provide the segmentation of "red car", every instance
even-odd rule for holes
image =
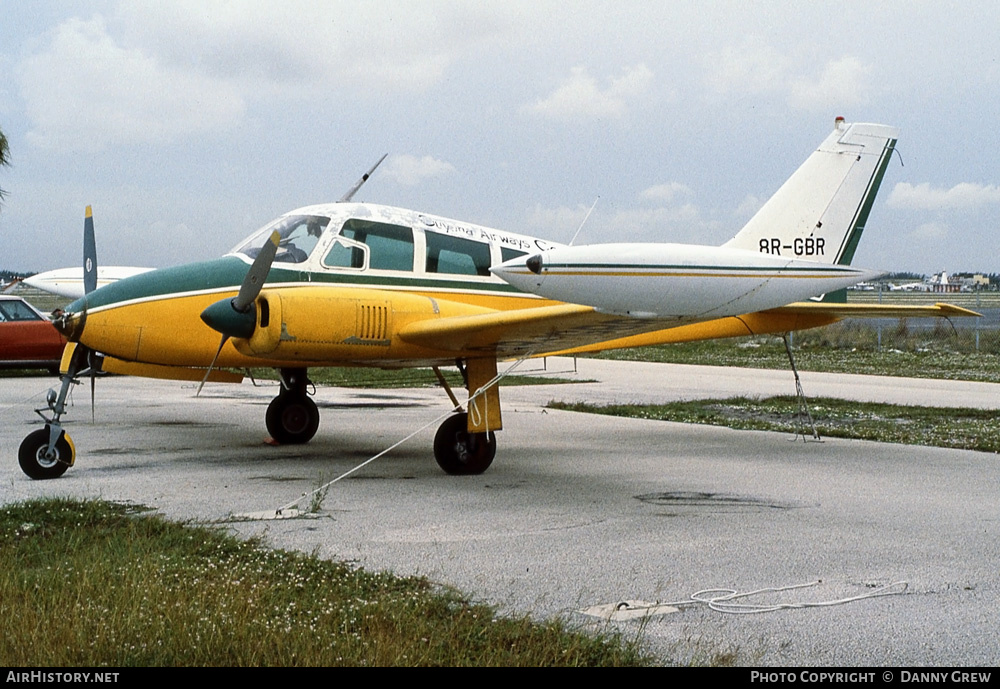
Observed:
[[[20,297],[9,295],[0,295],[0,368],[45,368],[57,373],[66,341],[46,317]]]

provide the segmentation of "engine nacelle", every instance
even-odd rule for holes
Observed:
[[[256,325],[253,335],[248,339],[234,338],[233,343],[237,350],[248,356],[308,362],[313,361],[355,360],[392,358],[399,347],[409,351],[413,347],[399,340],[396,333],[411,320],[434,318],[442,316],[437,300],[424,296],[379,290],[352,289],[336,290],[323,286],[264,290],[256,300]],[[450,303],[462,311],[479,312],[480,308]]]

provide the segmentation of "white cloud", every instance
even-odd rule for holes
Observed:
[[[389,157],[383,174],[390,179],[404,186],[414,186],[428,179],[455,172],[455,168],[450,163],[436,159],[428,155],[419,158],[411,155],[401,155]]]
[[[753,39],[747,39],[737,46],[727,46],[717,53],[708,54],[708,85],[719,94],[737,93],[756,94],[774,91],[784,86],[792,62],[784,55],[770,46]]]
[[[928,182],[915,185],[902,182],[896,184],[887,202],[890,207],[926,210],[944,210],[971,209],[986,205],[1000,203],[1000,186],[971,183],[959,183],[949,189],[932,187]]]
[[[606,239],[606,241],[644,241],[690,243],[704,243],[702,229],[704,223],[697,205],[686,203],[678,206],[661,207],[653,209],[625,209],[617,212],[607,220],[608,234],[618,236],[614,239]]]
[[[522,106],[521,112],[558,120],[570,119],[579,117],[619,119],[625,115],[629,104],[649,91],[653,80],[653,72],[641,63],[631,67],[626,67],[620,77],[611,79],[607,87],[602,90],[597,81],[583,66],[573,68],[569,77],[552,94],[529,105]]]
[[[20,67],[21,90],[31,122],[29,140],[44,148],[77,151],[96,151],[110,143],[165,142],[187,134],[222,129],[242,118],[246,107],[243,99],[235,89],[223,82],[195,73],[166,66],[156,59],[137,50],[124,48],[108,34],[104,20],[97,16],[90,20],[70,19],[57,28],[45,49],[27,58]]]
[[[797,108],[814,111],[825,111],[832,107],[841,107],[857,105],[865,102],[868,94],[867,79],[871,70],[856,57],[846,56],[838,60],[827,62],[818,78],[802,78],[795,80],[788,98],[789,104]]]
[[[936,240],[946,238],[952,229],[947,224],[932,222],[926,223],[920,225],[910,233],[910,238],[918,240],[928,240],[926,239]]]
[[[589,211],[589,207],[581,204],[575,207],[559,206],[553,208],[535,204],[528,212],[524,225],[526,230],[537,235],[554,241],[569,242],[579,228],[581,238],[577,243],[589,243],[588,234],[588,226],[593,224],[594,217],[588,218],[588,223],[581,228],[581,224]]]
[[[734,213],[734,217],[744,217],[748,218],[753,216],[763,205],[764,201],[759,197],[748,193],[740,203]]]
[[[670,182],[652,186],[642,191],[641,196],[646,199],[652,200],[669,202],[674,200],[677,196],[690,196],[694,192],[687,186],[678,182]]]
[[[807,59],[794,59],[769,45],[753,39],[746,39],[740,45],[724,47],[720,52],[709,54],[707,64],[707,84],[715,94],[726,95],[735,94],[757,96],[772,94],[783,98],[793,108],[809,111],[824,111],[830,108],[856,105],[866,102],[869,92],[868,79],[872,69],[857,57],[847,56],[818,65]]]
[[[177,64],[193,65],[226,79],[277,89],[348,86],[369,94],[385,89],[419,92],[440,83],[449,68],[460,59],[494,45],[516,44],[522,28],[531,24],[531,18],[488,3],[444,3],[437,1],[388,2],[373,0],[362,2],[300,0],[266,3],[255,0],[228,0],[224,3],[206,3],[201,0],[174,0],[166,3],[121,3],[118,12],[132,41]]]
[[[628,208],[612,212],[602,212],[600,204],[581,229],[577,244],[637,241],[701,243],[711,244],[720,232],[718,224],[704,220],[697,206],[690,202],[674,206],[651,208]],[[580,226],[589,209],[587,205],[548,207],[537,204],[529,210],[523,225],[525,231],[557,241],[569,242]]]
[[[353,98],[384,99],[399,91],[412,94],[439,84],[456,60],[517,34],[519,22],[494,8],[462,3],[444,6],[415,3],[381,3],[341,4],[291,0],[270,4],[244,0],[216,3],[177,0],[167,3],[121,3],[106,14],[95,14],[91,19],[69,18],[35,41],[33,50],[17,67],[21,91],[31,123],[29,139],[38,145],[53,149],[97,151],[112,143],[166,143],[191,134],[226,130],[243,121],[250,104],[277,97],[284,108],[308,98],[338,98],[338,90],[351,89]]]

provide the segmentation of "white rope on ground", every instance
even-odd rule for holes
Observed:
[[[799,609],[840,605],[856,601],[890,595],[900,595],[908,589],[908,583],[904,581],[893,582],[856,596],[826,601],[802,603],[786,603],[766,604],[734,603],[735,600],[765,593],[774,593],[820,585],[820,580],[808,583],[774,588],[766,588],[740,593],[733,589],[707,589],[691,594],[692,601],[706,604],[711,610],[733,614],[753,614],[788,609]]]
[[[292,501],[283,505],[275,510],[275,515],[280,516],[284,510],[288,509],[329,489],[329,487],[385,455],[391,451],[441,420],[461,409],[462,405],[458,404],[385,449],[328,482]],[[504,371],[498,374],[469,397],[468,402],[470,404],[505,377],[511,373],[522,363],[533,355],[533,351],[516,361]]]
[[[634,613],[646,609],[653,615],[658,610],[701,604],[714,611],[731,614],[756,614],[789,609],[801,609],[817,607],[828,607],[878,597],[903,594],[908,588],[908,581],[899,581],[888,584],[856,596],[819,602],[796,602],[767,604],[737,603],[736,600],[766,593],[777,593],[817,586],[822,583],[821,579],[807,583],[778,587],[758,589],[741,593],[734,589],[704,589],[691,594],[689,599],[640,605],[634,605],[627,602],[618,603],[613,612],[625,611],[633,614],[627,618],[635,619]]]

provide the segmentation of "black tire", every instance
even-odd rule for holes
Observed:
[[[266,414],[266,427],[272,438],[281,444],[303,444],[312,439],[319,427],[319,411],[314,402],[308,396],[286,393],[278,396],[269,404]]]
[[[47,426],[29,434],[20,445],[18,454],[19,464],[24,473],[31,478],[37,480],[52,479],[60,477],[75,462],[75,449],[69,436],[64,432],[58,438],[55,448],[55,454],[53,458],[46,458],[45,451],[49,442],[49,428]]]
[[[483,473],[489,468],[495,456],[497,446],[494,432],[480,433],[469,433],[467,429],[467,413],[460,413],[450,417],[443,422],[436,433],[434,441],[434,453],[436,461],[445,472],[451,475],[474,475]]]

